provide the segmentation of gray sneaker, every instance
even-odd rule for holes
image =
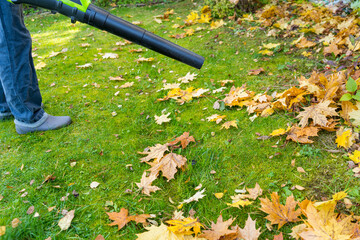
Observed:
[[[67,126],[71,124],[71,118],[67,116],[53,116],[46,113],[44,113],[44,116],[38,121],[34,123],[24,123],[17,120],[16,119],[14,120],[17,133],[20,134],[25,134],[30,132],[41,131],[45,131],[58,129]]]

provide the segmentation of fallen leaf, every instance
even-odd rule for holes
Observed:
[[[157,124],[161,125],[165,122],[170,122],[171,120],[172,119],[167,117],[172,113],[166,113],[168,114],[163,114],[160,116],[155,115],[154,117]]]
[[[64,217],[59,220],[58,225],[62,231],[67,230],[69,228],[74,217],[75,210],[72,210],[68,212]]]
[[[0,226],[0,236],[1,236],[5,235],[6,231],[6,226]]]
[[[90,188],[94,189],[98,187],[100,184],[101,183],[99,183],[95,181],[90,184]]]
[[[171,231],[176,234],[180,234],[189,235],[193,234],[198,235],[201,231],[201,227],[204,228],[204,227],[199,221],[197,218],[187,217],[189,218],[184,218],[179,220],[175,219],[176,220],[169,220],[165,222],[172,226],[170,226],[167,228]]]
[[[189,203],[194,201],[198,201],[207,195],[203,194],[204,193],[206,189],[204,188],[203,190],[196,192],[196,194],[189,198],[181,202],[180,204]]]
[[[152,182],[158,177],[155,175],[150,174],[150,176],[148,177],[146,177],[146,172],[144,172],[142,176],[141,181],[140,183],[136,183],[136,184],[139,188],[143,194],[150,196],[150,193],[153,192],[160,190],[162,190],[159,187],[155,186],[151,186]]]
[[[38,63],[35,67],[36,70],[40,70],[44,68],[44,66],[45,68],[47,64],[43,62],[39,62],[41,63]]]
[[[112,59],[116,59],[119,58],[119,55],[115,53],[106,53],[102,56],[104,60],[105,59],[110,59],[108,58]]]
[[[198,237],[203,237],[209,240],[229,239],[235,239],[237,235],[237,231],[228,229],[233,222],[235,220],[231,218],[224,222],[223,221],[222,215],[220,215],[217,220],[217,221],[216,225],[213,221],[211,224],[211,229],[209,230],[204,230],[202,234]]]
[[[31,215],[34,211],[35,207],[34,209],[34,206],[30,206],[27,211],[26,213],[29,215]]]
[[[257,240],[259,237],[261,233],[260,230],[261,228],[256,229],[256,220],[252,220],[249,214],[248,217],[248,218],[243,229],[237,226],[235,229],[237,230],[237,237],[238,239],[249,240]]]
[[[118,226],[118,230],[122,229],[127,223],[131,221],[135,221],[137,223],[146,223],[146,219],[150,217],[152,217],[148,214],[144,214],[138,215],[128,216],[128,210],[124,208],[121,208],[120,212],[106,212],[106,213],[109,217],[109,219],[115,221],[111,223],[110,222],[109,226],[113,226],[117,225]]]
[[[89,68],[93,67],[93,64],[91,63],[87,63],[83,65],[76,66],[76,68],[85,69],[85,68]]]
[[[148,164],[152,166],[149,170],[152,174],[156,175],[161,171],[163,175],[163,176],[167,178],[167,182],[174,178],[175,173],[177,172],[177,168],[180,168],[185,165],[185,164],[187,160],[186,158],[180,155],[173,153],[169,153],[162,158],[157,160],[153,162],[148,162]]]
[[[148,231],[140,234],[136,234],[137,238],[138,236],[137,240],[184,240],[183,235],[172,233],[165,224],[161,223],[161,225],[159,226],[154,226],[146,227],[144,228]]]
[[[237,128],[238,128],[237,124],[237,120],[234,120],[226,122],[223,124],[222,125],[221,129],[226,128],[224,129],[229,129],[231,126]]]
[[[198,74],[193,73],[192,75],[189,71],[186,75],[186,76],[179,78],[178,81],[180,81],[182,83],[189,83],[189,82],[194,80],[197,75]]]
[[[273,192],[271,195],[271,201],[267,198],[260,198],[261,206],[260,210],[268,214],[270,214],[265,218],[270,221],[272,225],[277,224],[278,224],[278,229],[280,229],[285,223],[292,222],[296,222],[301,220],[298,218],[301,214],[301,209],[294,210],[297,205],[297,202],[295,201],[293,196],[289,196],[286,200],[286,204],[284,205],[280,204],[280,198],[277,192]]]
[[[330,100],[326,100],[324,101],[313,105],[309,107],[304,107],[304,111],[300,112],[298,116],[295,118],[299,118],[301,119],[299,123],[300,126],[303,127],[307,125],[310,118],[314,120],[314,125],[327,126],[328,120],[327,121],[327,116],[338,116],[338,114],[333,107],[328,107],[331,102]]]
[[[13,229],[14,228],[18,227],[18,226],[21,222],[18,218],[14,218],[16,219],[13,219],[11,223]]]
[[[169,151],[168,146],[167,144],[161,145],[162,144],[157,144],[153,147],[151,147],[150,146],[149,151],[145,152],[138,152],[139,154],[143,154],[148,155],[148,156],[141,158],[141,162],[147,162],[153,159],[161,159],[166,151]]]
[[[181,142],[181,145],[184,150],[188,145],[191,142],[195,142],[195,141],[194,137],[189,135],[189,132],[184,132],[181,136],[176,138],[175,140],[168,143],[168,146],[173,146],[177,144],[179,142]]]
[[[264,68],[260,68],[258,69],[250,70],[248,73],[248,75],[258,75],[263,72],[265,72]]]

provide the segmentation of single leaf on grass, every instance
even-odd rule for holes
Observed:
[[[152,182],[158,177],[155,175],[150,174],[150,176],[148,177],[146,177],[146,172],[144,172],[142,176],[141,181],[140,183],[136,183],[136,185],[140,188],[142,193],[146,195],[150,196],[150,193],[153,192],[160,190],[162,190],[159,187],[155,186],[151,186]]]
[[[234,200],[232,204],[226,203],[228,206],[240,208],[239,206],[244,207],[252,204],[252,201],[247,200],[249,199],[241,200],[242,199],[235,201]]]
[[[314,125],[326,126],[328,122],[327,117],[328,116],[338,116],[338,113],[334,110],[337,108],[329,107],[329,105],[331,102],[330,100],[326,100],[324,101],[313,105],[309,107],[304,107],[304,111],[300,112],[298,116],[295,118],[297,118],[301,119],[299,124],[301,127],[305,127],[307,125],[310,118],[314,120]]]
[[[14,228],[18,227],[18,226],[21,222],[18,218],[14,218],[16,219],[13,219],[11,223],[13,229]]]
[[[285,223],[292,222],[296,222],[301,220],[298,218],[301,214],[301,209],[294,210],[297,204],[297,201],[295,201],[293,196],[289,196],[286,200],[286,204],[282,205],[280,202],[280,198],[277,192],[273,192],[271,195],[271,201],[267,198],[260,198],[261,203],[261,207],[260,210],[268,214],[270,214],[265,218],[270,221],[272,225],[277,224],[278,224],[278,229],[280,229]]]
[[[231,218],[224,222],[223,219],[222,215],[220,215],[217,220],[217,223],[212,222],[210,230],[204,230],[202,234],[198,237],[202,237],[205,238],[209,240],[217,240],[221,239],[232,240],[236,239],[237,235],[238,234],[236,230],[230,230],[229,228],[235,219]]]
[[[204,227],[199,221],[197,218],[187,217],[189,218],[186,218],[178,220],[170,220],[165,222],[172,226],[170,226],[167,228],[171,231],[176,234],[190,235],[194,233],[196,236],[201,232],[201,228],[205,228]]]
[[[36,70],[40,70],[44,68],[44,66],[45,68],[47,64],[43,62],[39,62],[41,63],[38,63],[35,67]]]
[[[360,163],[360,152],[359,150],[355,150],[351,155],[349,152],[349,157],[355,164]]]
[[[288,132],[287,131],[287,130],[281,128],[279,129],[273,130],[271,134],[269,135],[272,136],[277,136],[283,135]]]
[[[225,118],[226,118],[226,115],[222,115],[214,114],[206,118],[209,122],[215,121],[217,125],[218,124]]]
[[[119,88],[121,89],[125,88],[129,88],[129,87],[133,86],[134,82],[126,82],[126,83],[120,86]]]
[[[163,114],[160,116],[155,115],[154,117],[157,124],[161,125],[165,122],[170,122],[171,120],[172,119],[167,117],[172,113],[167,113],[169,114]]]
[[[342,147],[346,149],[349,149],[355,142],[356,137],[357,133],[353,134],[351,129],[344,129],[342,126],[336,133],[337,137],[335,141],[337,143],[337,147]]]
[[[168,143],[168,146],[173,146],[177,144],[179,142],[181,142],[181,145],[184,150],[188,145],[191,142],[195,142],[195,141],[194,137],[189,135],[189,132],[184,132],[181,136],[176,138],[175,140]]]
[[[194,80],[196,78],[197,74],[188,72],[186,75],[186,76],[179,78],[178,81],[180,81],[182,83],[189,83],[189,82]]]
[[[117,225],[118,226],[118,230],[122,229],[127,223],[131,221],[135,221],[137,223],[146,223],[146,219],[152,217],[148,214],[144,214],[138,215],[128,216],[128,210],[124,208],[121,208],[120,212],[106,212],[106,213],[109,217],[109,219],[115,221],[111,223],[110,222],[109,226],[113,226]]]
[[[70,210],[72,211],[67,212],[65,216],[59,220],[58,225],[62,231],[67,230],[69,228],[74,217],[75,210]]]
[[[147,162],[153,159],[161,159],[166,151],[169,151],[168,146],[167,144],[161,145],[162,144],[157,144],[153,147],[151,147],[150,146],[149,151],[145,152],[137,152],[140,154],[147,154],[147,156],[140,159],[142,163],[143,162]]]
[[[83,65],[76,66],[76,68],[85,69],[85,68],[89,68],[93,67],[93,64],[91,63],[87,63]]]
[[[6,226],[0,226],[0,236],[1,236],[5,235],[6,231]]]
[[[223,124],[222,125],[221,129],[226,128],[224,129],[229,129],[231,126],[237,128],[238,128],[237,124],[237,120],[234,120],[226,122]]]
[[[265,72],[264,68],[261,68],[257,69],[253,69],[248,72],[248,75],[258,75],[263,72]]]
[[[140,57],[140,58],[136,60],[137,63],[146,62],[151,62],[155,60],[155,59],[151,57],[149,58]]]
[[[119,58],[119,55],[115,53],[105,53],[102,57],[105,59],[110,59],[108,58],[112,59],[116,59]]]
[[[237,230],[237,239],[250,240],[257,240],[259,237],[261,233],[260,230],[262,228],[256,229],[256,220],[252,220],[249,214],[248,217],[248,218],[243,229],[237,226],[236,227],[235,229]]]
[[[206,189],[204,188],[203,190],[196,192],[196,194],[189,198],[181,202],[180,204],[189,203],[195,201],[199,201],[199,199],[201,199],[205,196],[207,195],[203,194],[204,193]]]
[[[180,155],[173,153],[169,153],[162,158],[157,160],[153,162],[148,162],[148,164],[152,166],[149,170],[152,174],[156,175],[161,171],[164,177],[165,177],[169,180],[166,181],[169,181],[174,178],[175,173],[177,172],[177,168],[180,168],[184,166],[187,160],[186,158]]]

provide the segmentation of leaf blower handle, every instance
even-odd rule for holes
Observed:
[[[71,18],[72,22],[79,21],[93,26],[99,29],[104,30],[118,36],[155,51],[159,53],[179,61],[196,68],[200,70],[204,62],[204,57],[203,57],[169,41],[124,20],[111,14],[108,12],[90,3],[90,0],[7,0],[13,3],[25,3],[51,10],[51,11],[60,13]]]

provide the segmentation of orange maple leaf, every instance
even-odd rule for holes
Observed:
[[[122,229],[127,223],[131,221],[135,221],[137,223],[146,223],[146,219],[150,217],[152,217],[148,214],[144,214],[138,215],[128,216],[128,210],[124,208],[121,208],[120,212],[106,212],[106,213],[109,217],[109,219],[115,221],[111,223],[110,222],[109,226],[113,226],[118,225],[118,230]]]
[[[298,217],[301,215],[301,209],[294,210],[297,204],[297,201],[295,201],[293,196],[289,196],[286,200],[286,204],[284,205],[280,204],[280,200],[279,196],[277,192],[273,192],[271,195],[271,201],[267,198],[260,198],[261,203],[261,207],[260,210],[268,214],[270,214],[265,218],[268,219],[271,223],[272,224],[278,224],[278,229],[280,229],[285,223],[292,222],[296,222],[300,220]]]
[[[189,136],[189,132],[184,132],[181,136],[176,138],[175,140],[168,143],[168,146],[173,146],[177,144],[179,142],[181,142],[181,145],[183,149],[187,147],[187,145],[191,142],[195,142],[195,140],[193,136]]]

